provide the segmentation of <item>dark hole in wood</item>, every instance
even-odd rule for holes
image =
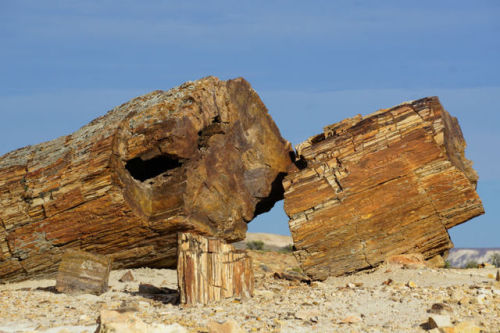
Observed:
[[[167,171],[180,167],[183,164],[180,160],[174,157],[166,155],[161,155],[148,160],[143,160],[139,157],[129,160],[126,164],[126,168],[134,179],[136,179],[142,182],[149,179],[153,178]]]
[[[297,169],[302,170],[306,168],[307,168],[307,160],[305,160],[301,155],[300,158],[295,160],[295,165],[299,168]]]
[[[325,140],[325,135],[326,134],[322,133],[320,134],[319,134],[311,138],[311,143],[317,143],[322,141]]]

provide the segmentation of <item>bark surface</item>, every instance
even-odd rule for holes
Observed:
[[[402,104],[393,108],[381,110],[364,117],[360,115],[326,127],[322,133],[297,146],[297,168],[284,179],[286,213],[290,218],[289,224],[296,249],[295,254],[305,272],[314,279],[324,279],[331,275],[338,275],[376,266],[390,255],[408,253],[422,253],[426,259],[444,253],[453,246],[446,230],[485,212],[475,189],[478,177],[470,161],[464,157],[465,142],[457,120],[443,109],[436,96]]]
[[[156,91],[134,99],[116,108],[70,135],[37,145],[25,147],[0,157],[0,280],[20,280],[28,277],[45,276],[55,273],[64,250],[72,248],[113,256],[115,268],[147,266],[158,267],[172,267],[176,265],[177,245],[177,232],[193,230],[199,233],[216,236],[229,242],[243,239],[249,222],[258,214],[268,211],[284,195],[281,181],[291,161],[291,146],[282,137],[258,95],[244,79],[221,81],[212,76],[166,91]]]

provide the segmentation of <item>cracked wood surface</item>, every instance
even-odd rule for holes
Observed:
[[[165,91],[156,91],[136,98],[114,109],[70,135],[40,144],[19,149],[0,157],[0,281],[14,280],[51,275],[56,271],[63,252],[71,247],[99,254],[110,254],[114,260],[114,268],[147,266],[156,267],[173,267],[176,262],[177,232],[191,230],[233,241],[244,239],[248,223],[254,216],[270,209],[283,195],[281,181],[291,161],[291,146],[282,137],[258,95],[244,79],[221,81],[212,76]]]
[[[389,255],[407,253],[422,253],[426,259],[444,253],[453,246],[446,230],[485,212],[475,189],[478,177],[470,161],[464,157],[465,142],[457,120],[443,109],[437,97],[432,97],[405,103],[390,109],[384,109],[363,117],[360,115],[326,127],[322,133],[297,146],[297,167],[284,179],[285,197],[285,210],[290,219],[289,224],[296,249],[295,254],[305,272],[314,279],[324,279],[331,275],[338,275],[376,266]]]
[[[253,297],[254,279],[251,259],[244,250],[237,250],[231,245],[219,239],[207,237],[190,233],[179,233],[178,244],[178,261],[177,272],[181,304],[207,304],[231,297]]]

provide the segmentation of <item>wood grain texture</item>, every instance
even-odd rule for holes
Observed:
[[[37,145],[19,149],[0,157],[0,281],[15,280],[53,275],[66,248],[81,249],[94,253],[113,255],[115,268],[148,266],[153,267],[176,267],[177,232],[192,230],[231,241],[243,239],[249,222],[257,215],[270,209],[283,195],[281,181],[291,161],[291,146],[282,137],[258,95],[244,79],[221,81],[212,76],[165,91],[155,91],[119,106],[70,135]]]
[[[485,212],[475,189],[478,177],[470,161],[464,157],[465,142],[457,120],[443,109],[437,97],[433,97],[405,103],[390,109],[384,109],[363,117],[359,115],[336,124],[325,127],[324,132],[297,146],[298,161],[297,166],[284,180],[286,212],[290,218],[289,224],[296,249],[295,254],[305,272],[314,279],[324,279],[331,275],[338,275],[376,266],[390,255],[408,253],[422,253],[426,259],[445,252],[453,246],[446,230]]]
[[[179,256],[177,270],[181,304],[206,304],[219,301],[225,298],[234,297],[253,297],[254,279],[251,259],[244,250],[237,250],[231,245],[219,239],[188,233],[179,233],[179,242],[178,246]]]
[[[85,293],[99,295],[107,291],[108,287],[109,276],[113,260],[109,257],[101,255],[92,254],[84,251],[69,249],[63,255],[58,271],[56,281],[56,291],[69,294],[80,294]]]

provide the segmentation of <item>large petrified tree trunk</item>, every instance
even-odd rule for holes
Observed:
[[[188,233],[179,233],[178,244],[178,262],[177,271],[181,304],[207,304],[231,297],[248,297],[253,296],[254,278],[251,258],[247,254],[245,250],[237,250],[231,245],[219,239]]]
[[[403,104],[390,109],[381,110],[364,117],[358,116],[327,127],[322,133],[297,146],[298,168],[289,174],[284,181],[285,193],[285,209],[290,219],[289,224],[297,251],[296,256],[306,273],[314,279],[321,279],[378,265],[389,255],[407,253],[422,253],[426,259],[442,253],[453,246],[446,230],[485,212],[475,189],[478,176],[464,156],[465,142],[456,118],[451,117],[441,106],[437,96]]]
[[[112,254],[115,267],[158,266],[175,266],[176,260],[177,232],[193,230],[230,241],[244,239],[246,224],[256,215],[270,209],[283,195],[281,181],[291,161],[289,143],[283,139],[259,97],[244,79],[221,81],[211,76],[197,81],[186,83],[169,91],[157,91],[134,99],[112,110],[71,135],[34,146],[25,147],[0,157],[0,280],[14,280],[50,274],[56,271],[62,252],[68,248],[77,248],[100,254]]]

